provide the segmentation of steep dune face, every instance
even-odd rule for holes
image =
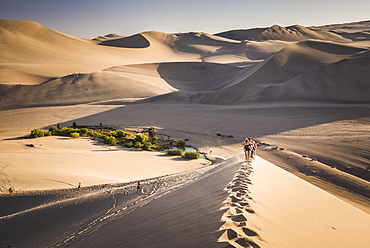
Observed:
[[[282,88],[272,87],[273,85],[277,85],[301,76],[311,71],[330,64],[335,63],[344,59],[353,59],[357,57],[367,56],[369,51],[366,49],[343,45],[337,43],[317,41],[305,41],[299,43],[290,45],[269,59],[266,63],[253,73],[243,80],[236,84],[226,89],[221,90],[217,92],[196,94],[190,97],[192,101],[217,104],[237,104],[250,101],[266,101],[287,100],[287,98],[280,98]],[[302,92],[295,91],[296,97],[291,96],[291,99],[319,100],[331,100],[336,99],[340,101],[338,97],[330,96],[330,91],[325,98],[320,98],[301,88]],[[340,84],[337,83],[334,76],[332,84],[342,89],[344,84],[351,85],[353,74],[343,73],[348,70],[342,70],[337,67],[332,68],[338,68],[338,72],[332,72],[332,74],[342,75]],[[362,72],[363,66],[356,78],[362,78],[358,86],[353,88],[356,92],[352,91],[353,94],[351,98],[355,103],[361,100],[355,100],[357,91],[361,96],[366,87],[367,79]],[[266,88],[270,89],[268,94],[263,95],[254,93],[261,91]],[[346,101],[352,101],[347,96]],[[364,100],[364,96],[359,98]]]
[[[271,60],[279,67],[280,71],[288,74],[287,77],[295,76],[325,64],[333,63],[343,59],[358,55],[367,51],[367,49],[359,48],[351,46],[343,45],[337,43],[318,41],[311,40],[293,44],[287,47],[275,55]],[[279,81],[284,81],[288,78],[280,78]]]
[[[268,100],[307,100],[340,102],[361,103],[370,102],[370,97],[367,90],[369,86],[370,70],[369,72],[370,56],[342,60],[336,63],[330,64],[320,67],[305,74],[287,81],[287,82],[281,84],[271,85],[247,98],[257,100],[259,99]]]

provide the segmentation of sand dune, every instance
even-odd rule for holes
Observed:
[[[261,59],[269,54],[262,51],[249,55],[250,50],[256,51],[261,44],[255,47],[253,43],[245,45],[245,63],[248,55],[259,59],[238,67],[226,64],[212,63],[149,63],[133,65],[123,65],[107,68],[102,71],[88,74],[74,74],[51,80],[35,86],[19,85],[11,87],[3,85],[2,109],[32,106],[40,106],[83,103],[116,99],[134,98],[138,99],[164,95],[160,100],[178,99],[189,100],[197,102],[217,104],[231,104],[259,100],[266,101],[287,100],[291,99],[341,101],[340,95],[346,95],[345,85],[350,88],[353,73],[342,75],[339,67],[331,67],[340,70],[331,74],[335,82],[335,75],[340,75],[341,87],[336,87],[332,94],[340,96],[332,96],[318,97],[310,91],[297,85],[297,90],[290,90],[288,94],[281,83],[290,80],[289,86],[294,83],[292,79],[309,72],[314,69],[345,59],[349,59],[367,55],[367,49],[330,42],[316,41],[311,40],[289,45],[271,57],[261,62]],[[344,99],[345,102],[360,102],[367,101],[367,96],[357,97],[364,93],[363,88],[366,84],[366,80],[359,66],[356,83],[358,87],[351,87],[352,94]],[[212,39],[206,35],[206,40],[218,44],[218,42],[229,44],[228,41]],[[156,40],[165,39],[162,33],[155,32],[148,35],[155,36]],[[168,50],[172,45],[178,49],[180,45],[176,42],[169,46],[162,44]],[[196,39],[191,34],[189,44],[195,43]],[[207,58],[214,58],[218,56],[212,53]],[[120,38],[112,40],[123,43]],[[226,54],[233,54],[228,49]],[[170,92],[178,92],[171,96]],[[196,94],[189,97],[188,93]],[[186,42],[180,39],[180,43]],[[288,96],[284,97],[280,92]]]
[[[25,85],[4,89],[2,99],[0,100],[2,109],[34,106],[65,105],[119,99],[137,99],[148,98],[180,90],[187,92],[195,92],[214,91],[227,87],[231,84],[235,84],[240,78],[239,74],[243,69],[230,65],[210,63],[181,62],[161,63],[149,64],[127,65],[111,67],[99,72],[88,74],[73,74],[37,85]]]
[[[316,29],[339,32],[354,33],[366,31],[369,31],[370,29],[370,21],[360,21],[358,22],[347,23],[339,24],[332,24],[320,26],[311,27],[315,29]]]
[[[37,59],[40,64],[37,69],[32,69],[33,76],[27,72],[27,66],[21,67],[21,72],[7,73],[3,83],[9,83],[8,76],[15,77],[34,77],[45,82],[35,87],[17,86],[2,86],[2,108],[26,107],[29,102],[34,106],[44,106],[50,104],[71,104],[127,98],[146,98],[170,93],[174,91],[187,91],[196,92],[222,90],[216,93],[191,96],[192,101],[200,101],[206,103],[236,103],[245,100],[245,95],[259,91],[264,87],[283,82],[325,64],[333,63],[366,51],[366,49],[342,45],[336,43],[320,41],[306,41],[295,44],[284,42],[249,42],[245,43],[203,33],[169,34],[158,32],[146,32],[128,37],[110,39],[97,45],[91,42],[67,36],[53,31],[31,22],[15,22],[2,20],[6,39],[14,39],[19,35],[33,40],[32,45],[29,41],[21,39],[13,42],[15,47],[26,43],[32,52],[37,51],[35,43],[48,48],[42,55],[38,54]],[[227,62],[244,67],[244,70],[236,70],[226,64],[222,70],[225,72],[222,78],[210,78],[208,82],[213,81],[210,85],[197,79],[190,83],[188,79],[186,86],[174,79],[166,72],[168,65],[163,64],[157,68],[161,78],[150,82],[141,76],[136,75],[134,79],[128,74],[109,69],[108,65],[120,66],[127,64],[134,64],[136,60],[144,64],[160,61],[173,61],[178,59],[190,61],[215,62],[219,63],[218,68]],[[59,74],[53,69],[69,71],[72,66],[74,71],[84,65],[95,72],[72,75],[52,78],[50,73]],[[173,68],[179,73],[197,75],[211,75],[212,71],[205,74],[200,68],[191,67]],[[95,56],[101,59],[100,70],[96,71],[99,64],[94,57],[94,65],[82,54],[92,49],[103,56]],[[65,65],[49,51],[62,51],[66,60],[76,62]],[[14,58],[26,60],[31,59],[26,55],[18,56],[13,53]],[[45,32],[49,38],[45,40],[39,40]],[[10,68],[8,58],[4,68]],[[161,52],[159,59],[153,56]],[[59,45],[63,49],[52,49]],[[296,99],[302,97],[298,92]],[[10,54],[14,49],[7,49]],[[27,80],[27,85],[34,80]],[[185,94],[181,92],[174,97]],[[275,53],[271,59],[267,57]],[[90,51],[88,56],[94,56]],[[78,96],[73,95],[78,91]],[[307,95],[305,99],[310,100]]]
[[[33,106],[66,105],[107,100],[112,99],[137,98],[146,98],[169,92],[176,91],[172,87],[163,80],[159,78],[152,78],[149,82],[148,77],[142,76],[137,76],[133,77],[129,74],[123,73],[116,73],[108,71],[104,71],[88,74],[74,74],[53,80],[37,85],[14,86],[6,92],[1,100],[3,108],[16,108]]]
[[[47,137],[43,139],[33,140],[28,139],[3,141],[0,145],[1,155],[1,163],[6,167],[1,170],[7,174],[7,184],[11,183],[12,186],[19,191],[42,190],[60,188],[76,188],[79,182],[84,186],[134,181],[199,168],[209,163],[202,159],[192,161],[178,158],[176,166],[170,165],[174,157],[166,156],[162,153],[144,152],[137,157],[138,150],[132,149],[127,149],[116,147],[110,147],[98,142],[85,139],[71,140],[67,137]],[[87,164],[90,166],[76,166],[79,164]],[[101,170],[101,164],[104,164],[105,170]],[[152,160],[158,161],[153,164]],[[1,189],[4,191],[4,184]],[[135,168],[140,168],[140,170],[135,170]],[[23,171],[27,171],[26,175]]]
[[[362,91],[367,87],[369,82],[366,78],[370,77],[370,73],[367,66],[370,62],[370,56],[342,60],[336,63],[320,67],[305,74],[299,77],[294,78],[284,83],[267,87],[253,95],[244,100],[252,99],[256,100],[261,99],[278,100],[276,99],[297,100],[309,100],[324,101],[341,102],[360,103],[369,102],[370,98],[367,91]]]
[[[268,28],[262,28],[246,30],[234,30],[216,34],[216,35],[227,38],[239,40],[254,40],[258,41],[271,40],[296,41],[301,41],[309,39],[314,39],[327,40],[337,42],[346,42],[351,41],[343,37],[338,34],[329,31],[323,30],[316,30],[305,27],[298,25],[287,27],[283,27],[278,25],[274,25]]]
[[[54,77],[58,77],[64,75],[75,72],[97,71],[106,67],[112,64],[119,63],[122,59],[117,49],[108,49],[104,47],[98,47],[90,41],[80,39],[59,33],[46,28],[37,23],[26,21],[15,21],[1,20],[0,25],[1,35],[2,39],[1,46],[2,55],[0,61],[2,67],[1,74],[1,83],[10,84],[23,84],[23,85],[40,83]],[[21,64],[21,67],[16,66]]]
[[[315,101],[319,100],[324,101],[367,102],[370,100],[362,94],[368,81],[364,67],[357,68],[356,72],[351,73],[347,73],[340,69],[340,66],[334,66],[334,63],[345,59],[349,60],[353,59],[355,65],[358,60],[366,67],[366,60],[369,50],[361,48],[329,42],[316,41],[310,40],[290,45],[280,51],[260,64],[255,65],[255,69],[249,70],[254,73],[244,73],[244,78],[239,78],[240,82],[230,85],[231,87],[225,88],[216,92],[195,94],[183,100],[191,99],[191,101],[212,104],[238,104],[250,101],[273,101],[293,99],[298,100]],[[301,87],[299,91],[293,91],[298,94],[293,96],[294,92],[288,97],[283,97],[280,92],[287,94],[288,91],[280,91],[278,90],[282,83],[291,80],[289,87],[296,81],[292,80],[313,70],[321,70],[320,67],[329,67],[333,70],[338,70],[331,73],[331,82],[336,91],[326,91],[326,97],[317,97],[317,93],[322,94],[323,90],[316,90],[314,95],[312,92]],[[351,88],[351,94],[343,99],[336,95],[346,95],[347,88]],[[175,93],[172,98],[177,99],[182,95]],[[265,95],[257,93],[261,91],[270,93]],[[311,80],[310,87],[317,81]],[[168,95],[163,98],[168,99],[172,96]],[[324,87],[321,83],[317,83],[320,87]],[[351,87],[354,82],[358,86]],[[357,57],[363,57],[363,59],[357,59]],[[357,77],[356,82],[352,81]]]
[[[44,196],[30,195],[18,196],[18,199],[35,199],[27,207],[50,200],[47,204],[16,212],[10,209],[15,198],[10,198],[2,210],[1,225],[1,237],[5,244],[14,247],[34,246],[51,247],[113,247],[172,247],[178,245],[186,247],[224,247],[228,245],[232,247],[310,247],[314,246],[335,247],[339,245],[362,247],[367,247],[368,241],[367,228],[370,220],[368,214],[364,213],[319,189],[259,158],[250,165],[244,164],[236,157],[220,165],[175,175],[149,179],[143,182],[143,193],[136,193],[134,183],[107,185],[86,188],[79,191],[55,191],[45,192]],[[293,184],[295,190],[286,190]],[[26,223],[19,222],[28,219]],[[307,204],[311,205],[308,211]],[[179,187],[179,183],[185,184]]]
[[[125,43],[127,48],[97,45],[95,41],[91,41],[80,39],[59,33],[49,29],[37,23],[28,21],[18,21],[0,20],[0,29],[2,40],[0,47],[3,56],[0,58],[1,68],[1,83],[6,84],[19,85],[38,84],[54,78],[65,76],[69,74],[75,74],[76,72],[87,73],[97,72],[112,66],[126,64],[138,63],[143,61],[152,62],[176,61],[181,57],[178,52],[175,60],[173,49],[169,48],[161,43],[158,47],[155,39],[146,41],[153,45],[146,48],[131,48],[136,46],[137,39],[131,37],[127,38],[128,42]],[[197,60],[197,56],[184,56],[182,61]],[[142,41],[147,39],[139,34],[136,37],[142,37]]]

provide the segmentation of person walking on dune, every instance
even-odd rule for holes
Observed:
[[[254,158],[257,154],[257,147],[259,143],[255,142],[252,138],[250,141],[253,146],[252,145],[251,154],[251,158]]]
[[[243,144],[245,156],[245,160],[248,161],[251,157],[251,152],[253,147],[253,143],[250,141],[253,140],[249,137],[250,138],[246,138],[244,144]]]
[[[139,180],[137,183],[137,192],[141,192],[142,190],[142,188]]]

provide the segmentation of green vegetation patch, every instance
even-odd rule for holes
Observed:
[[[48,136],[52,136],[52,132],[48,131],[46,131],[39,129],[34,129],[30,132],[30,136],[28,137],[33,138]]]
[[[71,134],[70,132],[70,136],[73,138],[79,138],[80,137],[80,133],[76,132],[72,132]]]
[[[104,143],[112,146],[116,146],[117,142],[115,137],[111,136],[105,136],[104,139]]]
[[[168,149],[166,152],[167,155],[174,156],[182,156],[183,150],[179,149]]]
[[[198,152],[190,151],[186,151],[183,155],[184,158],[189,159],[196,159],[200,158],[200,154]]]
[[[166,140],[160,140],[156,136],[156,129],[152,127],[143,130],[144,133],[133,134],[124,130],[114,130],[111,128],[103,128],[102,124],[95,129],[87,128],[90,126],[78,126],[75,122],[72,127],[60,127],[60,124],[50,127],[48,131],[37,129],[31,130],[29,137],[34,138],[54,135],[61,136],[65,136],[74,138],[85,137],[90,137],[94,139],[99,139],[106,144],[113,146],[119,144],[128,148],[136,147],[134,148],[150,151],[165,151],[166,154],[172,156],[180,156],[189,159],[198,159],[201,155],[195,151],[186,151],[185,147],[187,139],[178,139],[176,142],[168,139]],[[175,142],[177,148],[172,148]]]

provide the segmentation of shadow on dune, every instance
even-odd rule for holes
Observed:
[[[25,195],[19,195],[0,197],[0,237],[4,246],[19,247],[98,247],[174,247],[180,237],[183,243],[192,243],[191,247],[207,247],[216,242],[220,215],[218,205],[225,196],[223,189],[238,165],[238,159],[234,159],[226,166],[215,166],[205,167],[190,171],[148,179],[142,181],[142,192],[136,192],[136,182],[93,186],[79,189],[42,191],[30,192]],[[194,235],[188,233],[199,234],[197,239],[188,239]],[[200,177],[205,179],[195,181],[196,185],[189,184]],[[209,214],[203,213],[211,207],[213,211]],[[185,184],[192,189],[181,189]],[[192,202],[190,207],[186,207],[190,198]],[[200,218],[208,220],[203,222],[199,222]],[[100,234],[107,231],[111,234]],[[176,194],[170,193],[176,189]],[[197,222],[198,228],[193,228]],[[175,235],[162,236],[171,233]],[[149,210],[145,207],[149,204]],[[219,180],[214,180],[215,176]]]
[[[146,48],[150,46],[150,44],[148,40],[143,36],[141,34],[137,34],[132,36],[122,38],[109,40],[100,42],[99,45],[110,46],[126,48]]]
[[[180,91],[187,92],[202,92],[215,91],[227,87],[235,81],[239,76],[239,74],[244,70],[232,65],[224,64],[201,62],[173,62],[171,63],[162,63],[158,65],[157,70],[161,78],[162,78],[170,85]]]
[[[197,53],[202,54],[203,50],[197,46],[221,47],[230,49],[239,48],[241,45],[241,43],[233,40],[229,40],[223,39],[219,37],[204,33],[189,32],[191,33],[187,33],[179,34],[178,33],[176,42],[174,45],[178,51],[188,53]]]
[[[231,106],[208,105],[194,104],[173,104],[149,102],[151,103],[131,104],[96,114],[62,123],[61,126],[71,126],[73,122],[83,125],[88,125],[92,123],[98,123],[103,121],[106,125],[121,126],[156,126],[160,127],[164,130],[185,130],[189,132],[208,134],[219,138],[216,134],[226,132],[236,138],[244,138],[245,134],[252,133],[254,137],[258,137],[280,133],[301,128],[343,120],[357,119],[370,116],[366,105],[344,104],[331,104],[289,103],[283,104],[265,103],[247,105]],[[239,139],[234,143],[240,143]]]
[[[335,104],[302,104],[292,103],[280,104],[272,103],[231,106],[188,104],[151,103],[131,104],[93,115],[63,123],[62,126],[71,126],[74,121],[82,125],[109,121],[108,125],[128,127],[129,126],[153,126],[160,127],[162,132],[175,137],[181,133],[190,139],[189,144],[193,143],[200,147],[231,145],[240,144],[245,137],[251,136],[261,141],[267,136],[274,141],[276,145],[289,147],[289,143],[273,136],[293,130],[346,120],[355,120],[369,117],[369,111],[367,105]],[[363,168],[363,162],[355,160],[345,161],[340,157],[315,149],[315,143],[313,139],[311,143],[306,143],[304,148],[326,164],[335,167],[344,169],[357,176],[367,179],[369,172],[365,170],[345,169],[351,167]],[[349,153],[357,154],[357,148],[328,142],[330,149],[345,154]],[[224,139],[216,134],[227,133],[234,138]],[[290,144],[297,148],[297,144]],[[365,156],[362,152],[358,156]],[[363,157],[364,161],[368,161],[366,157]]]

